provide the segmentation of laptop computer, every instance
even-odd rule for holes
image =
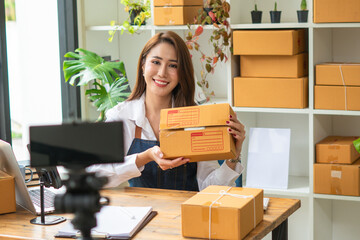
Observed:
[[[40,206],[40,186],[35,187],[27,188],[23,178],[17,161],[13,152],[12,148],[10,144],[4,141],[0,140],[0,170],[1,170],[14,177],[15,183],[16,203],[29,211],[35,215],[40,215],[41,211]],[[55,211],[54,204],[54,198],[57,193],[63,193],[67,190],[63,187],[59,189],[49,188],[44,188],[44,202],[45,207],[44,212],[47,213],[51,213]]]

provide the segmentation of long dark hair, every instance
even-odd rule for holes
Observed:
[[[128,101],[140,98],[146,89],[146,83],[143,74],[143,69],[142,67],[145,62],[147,56],[151,50],[153,48],[160,43],[164,42],[169,43],[174,46],[178,61],[177,69],[179,81],[178,85],[174,89],[172,93],[174,100],[174,106],[176,107],[191,106],[196,105],[194,101],[195,89],[194,75],[194,71],[190,54],[186,45],[182,38],[174,32],[170,31],[155,34],[145,45],[142,51],[138,61],[136,82],[133,90],[131,94],[128,99]]]

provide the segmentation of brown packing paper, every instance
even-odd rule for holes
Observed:
[[[218,239],[241,239],[247,235],[253,228],[263,220],[263,190],[250,188],[233,188],[226,186],[210,186],[205,189],[183,203],[181,207],[182,211],[182,232],[185,237],[205,238]]]
[[[8,213],[17,211],[16,210],[15,191],[15,186],[14,177],[11,176],[4,172],[0,170],[0,193],[1,191],[2,195],[0,198],[0,214]]]
[[[360,63],[325,63],[316,65],[315,69],[316,75],[316,85],[320,85],[355,86],[360,86]]]

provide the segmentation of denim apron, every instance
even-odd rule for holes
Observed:
[[[145,165],[143,170],[140,176],[129,180],[129,185],[132,187],[143,187],[152,188],[171,189],[180,190],[199,191],[196,177],[197,171],[197,163],[188,163],[172,169],[163,170],[158,166],[156,162],[152,161]],[[156,145],[159,146],[159,141],[141,139],[141,133],[142,129],[136,125],[135,134],[135,138],[134,138],[127,154],[128,155],[142,152]]]

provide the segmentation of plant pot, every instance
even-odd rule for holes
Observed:
[[[130,24],[133,25],[138,25],[136,24],[135,23],[135,18],[139,15],[141,11],[139,10],[132,10],[130,16]],[[140,25],[145,25],[146,23],[146,21],[145,21]]]
[[[297,15],[299,24],[300,23],[304,23],[308,21],[308,10],[297,10]]]
[[[252,24],[253,23],[261,23],[262,15],[262,11],[251,11]]]
[[[281,15],[281,11],[270,11],[270,15],[271,23],[280,23]]]

